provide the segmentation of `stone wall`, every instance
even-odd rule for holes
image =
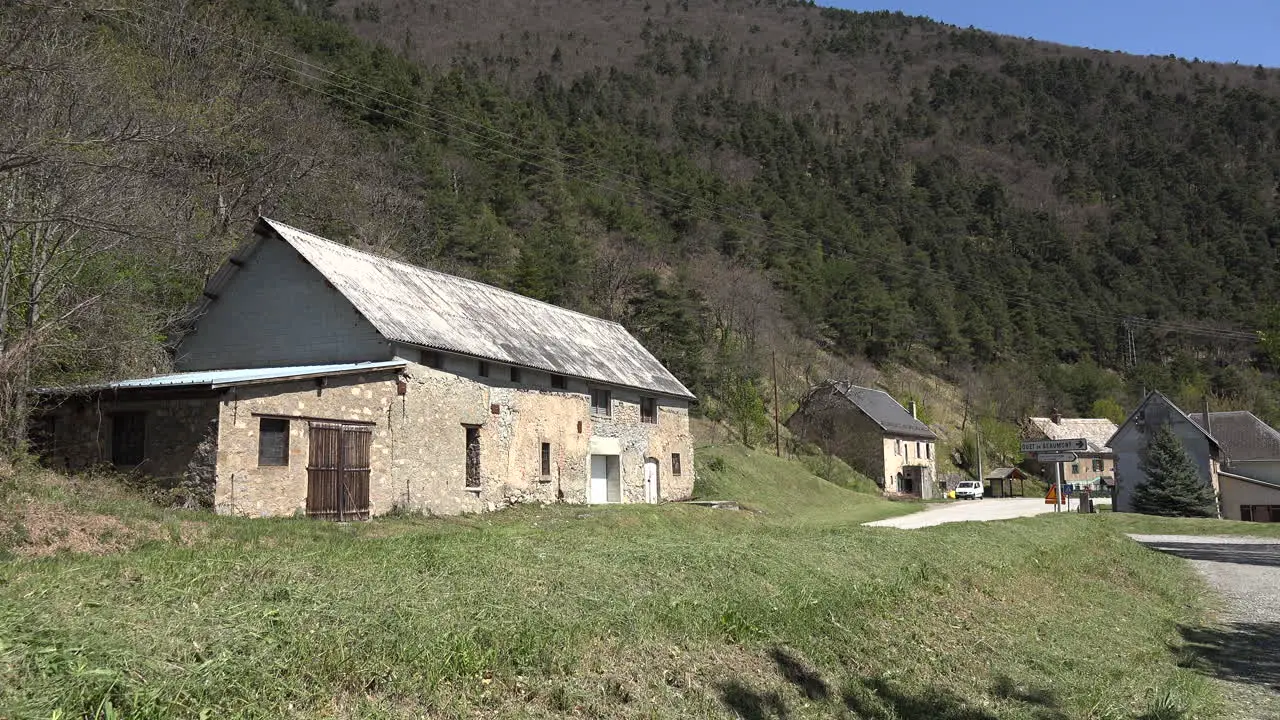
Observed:
[[[287,516],[306,512],[311,422],[362,424],[370,427],[370,512],[379,516],[397,507],[439,514],[476,512],[524,502],[588,502],[591,453],[618,455],[623,502],[645,502],[644,464],[651,457],[659,463],[661,500],[687,499],[692,493],[694,460],[687,402],[663,399],[657,402],[657,423],[640,422],[640,392],[611,387],[611,416],[593,415],[587,383],[569,378],[564,389],[551,388],[549,374],[523,371],[515,382],[507,366],[491,365],[488,377],[479,377],[477,362],[452,356],[445,371],[410,362],[404,369],[328,378],[322,385],[311,379],[235,387],[198,399],[165,399],[96,406],[83,402],[57,407],[53,463],[79,468],[110,457],[110,411],[147,409],[147,461],[138,470],[174,480],[189,504],[211,503],[218,513],[254,516]],[[287,464],[259,465],[260,424],[265,417],[288,421]],[[466,428],[479,429],[481,485],[467,488]],[[550,444],[550,473],[542,473],[542,444]],[[680,454],[681,475],[672,473],[672,454]]]
[[[407,370],[408,389],[393,417],[399,421],[394,430],[396,471],[407,478],[406,506],[441,514],[490,510],[518,502],[587,502],[591,451],[618,453],[623,502],[644,502],[643,464],[651,456],[659,461],[662,500],[685,499],[693,492],[693,446],[686,403],[678,401],[659,401],[657,424],[640,423],[639,392],[612,388],[612,418],[592,415],[587,383],[570,378],[565,389],[550,388],[549,376],[524,370],[519,382],[512,382],[507,366],[490,365],[488,377],[462,375],[470,368],[450,365],[441,371],[412,362]],[[473,490],[466,487],[465,427],[479,427],[482,487]],[[551,473],[542,474],[542,443],[550,444]],[[671,474],[671,453],[681,454],[682,475]]]
[[[117,468],[151,476],[176,486],[188,478],[193,464],[199,465],[198,450],[218,416],[218,399],[210,393],[203,396],[139,397],[105,394],[77,396],[40,408],[35,422],[53,428],[41,451],[44,462],[55,468],[75,470],[111,463],[113,416],[124,412],[143,412],[143,460],[139,465]]]
[[[840,458],[886,490],[896,491],[896,486],[886,486],[886,455],[882,429],[837,392],[818,391],[810,395],[806,402],[787,422],[788,429],[804,441],[816,444],[829,454]]]
[[[396,370],[356,375],[328,378],[322,387],[311,379],[232,388],[225,393],[219,405],[219,434],[215,507],[219,513],[256,516],[283,516],[305,513],[307,493],[307,468],[309,457],[309,430],[311,422],[339,422],[373,425],[370,453],[370,513],[382,514],[390,510],[403,494],[394,472],[393,441],[390,422],[397,396]],[[259,424],[263,417],[288,419],[288,464],[277,466],[259,466]]]

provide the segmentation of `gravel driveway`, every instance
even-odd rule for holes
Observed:
[[[1216,627],[1182,629],[1185,644],[1189,650],[1188,664],[1224,681],[1232,707],[1228,717],[1267,720],[1280,719],[1280,540],[1242,537],[1216,537],[1169,535],[1130,535],[1133,539],[1153,549],[1187,559],[1223,600]]]
[[[1043,498],[990,498],[979,500],[967,500],[928,506],[919,512],[868,523],[869,526],[913,529],[955,522],[1000,520],[1037,515],[1054,511],[1054,506],[1045,503]],[[1076,506],[1073,499],[1071,506],[1073,513]]]

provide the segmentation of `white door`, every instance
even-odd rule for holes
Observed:
[[[649,458],[646,462],[644,467],[645,497],[647,503],[652,504],[657,504],[660,499],[659,465],[657,460],[653,458]]]
[[[588,503],[603,503],[608,502],[607,495],[608,476],[607,469],[607,455],[592,455],[590,459],[590,476],[588,496]]]

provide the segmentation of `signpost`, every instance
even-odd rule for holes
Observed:
[[[1045,453],[1078,452],[1088,450],[1088,441],[1082,438],[1077,439],[1021,441],[1021,452],[1034,454]]]
[[[1055,505],[1055,512],[1061,511],[1064,498],[1062,483],[1063,477],[1063,462],[1071,462],[1077,459],[1076,452],[1088,451],[1088,441],[1082,437],[1073,439],[1022,441],[1021,447],[1022,452],[1035,455],[1039,462],[1051,462],[1056,464],[1055,484],[1046,495],[1045,503]]]

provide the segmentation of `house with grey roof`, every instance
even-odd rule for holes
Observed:
[[[1084,438],[1088,444],[1088,450],[1076,452],[1076,460],[1062,464],[1063,474],[1063,483],[1095,492],[1108,491],[1114,484],[1115,455],[1107,443],[1118,428],[1114,422],[1105,418],[1066,418],[1055,410],[1047,417],[1029,417],[1023,425],[1022,438],[1026,440],[1063,440]],[[1053,479],[1047,466],[1042,468],[1048,481]]]
[[[1219,503],[1222,516],[1229,519],[1264,522],[1280,522],[1280,432],[1248,411],[1191,413],[1190,419],[1219,442],[1222,452],[1219,473]]]
[[[936,434],[916,416],[914,402],[909,410],[882,390],[861,387],[840,381],[829,381],[810,390],[802,400],[798,409],[787,421],[787,426],[798,439],[818,445],[827,453],[837,456],[874,481],[887,493],[931,498],[939,493],[936,483]]]
[[[108,464],[161,479],[192,504],[208,504],[219,512],[259,516],[297,515],[356,520],[399,508],[445,514],[490,510],[517,502],[650,503],[686,497],[692,491],[694,459],[688,412],[694,395],[622,326],[480,283],[372,254],[263,218],[250,239],[208,280],[190,330],[175,347],[175,374],[40,392],[35,439],[47,462],[71,468]]]

